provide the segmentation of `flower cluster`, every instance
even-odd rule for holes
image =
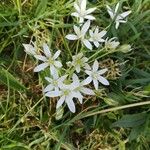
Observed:
[[[74,113],[76,110],[74,101],[78,100],[81,105],[83,103],[83,99],[85,95],[95,95],[95,90],[99,90],[99,85],[100,83],[105,86],[108,86],[109,84],[108,80],[102,75],[109,70],[107,68],[99,69],[99,63],[96,58],[92,65],[89,62],[89,58],[87,58],[83,52],[79,52],[72,56],[72,60],[66,62],[68,68],[65,68],[62,64],[61,60],[59,56],[61,55],[61,50],[57,50],[53,55],[53,52],[45,42],[42,46],[42,51],[38,51],[35,45],[31,44],[23,44],[26,53],[33,56],[37,60],[41,63],[34,68],[34,72],[39,72],[47,70],[49,72],[49,76],[46,76],[45,79],[47,81],[48,85],[44,88],[43,92],[45,96],[50,98],[54,98],[58,97],[56,106],[56,110],[63,107],[62,106],[65,102],[70,111]],[[70,40],[80,40],[83,45],[88,49],[92,50],[94,45],[97,48],[103,45],[101,44],[103,43],[106,50],[112,49],[116,49],[120,43],[118,42],[116,37],[110,38],[106,37],[108,31],[104,30],[100,30],[99,26],[93,27],[91,25],[91,21],[97,19],[90,14],[98,8],[92,8],[88,9],[86,8],[87,2],[86,0],[79,0],[74,3],[74,7],[76,11],[71,14],[72,16],[76,17],[79,25],[74,25],[73,28],[75,33],[66,35],[66,38]],[[118,14],[119,3],[117,5],[114,12],[108,5],[107,10],[112,19],[115,20],[117,29],[120,23],[126,23],[125,17],[130,14],[130,11],[124,12],[126,13]],[[89,33],[87,36],[87,32]],[[89,85],[91,86],[86,86]]]

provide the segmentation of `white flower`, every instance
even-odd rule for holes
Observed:
[[[73,74],[72,79],[73,79],[73,83],[72,84],[75,88],[74,89],[75,95],[78,99],[81,104],[82,104],[83,100],[83,98],[82,93],[88,95],[95,95],[95,92],[94,94],[93,90],[90,89],[85,87],[85,85],[89,84],[89,81],[87,80],[83,80],[81,83],[77,75],[75,74]]]
[[[107,10],[111,18],[111,19],[115,19],[116,26],[115,24],[116,29],[118,29],[120,23],[125,23],[128,21],[123,19],[127,19],[126,18],[131,12],[132,11],[127,11],[120,14],[116,14],[118,13],[119,5],[119,4],[118,2],[115,8],[115,11],[112,10],[107,4],[106,8],[107,6]]]
[[[50,84],[47,86],[46,87],[44,90],[44,92],[49,92],[53,90],[55,91],[59,91],[59,90],[62,85],[64,80],[66,79],[67,75],[66,75],[59,77],[58,73],[55,69],[54,74],[52,74],[52,77],[54,78],[45,77],[45,78]]]
[[[79,40],[80,39],[83,44],[89,49],[91,50],[92,48],[92,46],[90,42],[86,39],[85,40],[85,35],[88,30],[90,26],[90,21],[88,21],[90,20],[86,21],[84,25],[83,25],[81,29],[79,29],[81,28],[74,25],[75,26],[73,26],[75,34],[70,34],[66,35],[66,38],[69,40]]]
[[[66,103],[68,107],[71,112],[75,113],[75,105],[73,101],[73,98],[76,97],[74,90],[75,87],[71,84],[67,85],[64,85],[60,87],[60,91],[51,91],[46,93],[45,96],[52,97],[56,97],[60,96],[60,98],[57,103],[56,105],[56,109],[57,109],[62,106],[64,102]]]
[[[90,35],[90,39],[89,40],[94,43],[94,45],[98,48],[100,44],[98,43],[105,42],[104,38],[103,40],[103,36],[106,36],[104,35],[108,32],[104,30],[100,32],[99,33],[99,28],[97,27],[96,26],[95,31],[91,30],[89,30]]]
[[[30,44],[23,44],[24,48],[25,48],[25,52],[30,55],[36,55],[37,53],[36,48],[34,47]]]
[[[79,0],[77,4],[77,2],[74,2],[74,7],[76,11],[77,12],[72,13],[71,15],[76,17],[79,18],[79,23],[83,23],[84,21],[84,19],[93,20],[96,18],[91,15],[90,15],[94,10],[95,12],[96,8],[91,8],[87,10],[86,11],[86,6],[87,0]]]
[[[105,43],[105,47],[108,49],[115,49],[119,46],[120,42],[115,40],[118,38],[114,37],[110,39],[106,38]]]
[[[93,81],[95,89],[98,90],[98,84],[99,82],[103,84],[104,85],[109,85],[109,83],[105,78],[100,75],[104,74],[107,70],[108,69],[104,69],[98,70],[99,66],[99,64],[97,60],[96,59],[92,67],[92,70],[85,70],[85,73],[89,75],[89,77],[87,77],[87,83],[91,83],[89,82]]]
[[[80,72],[82,67],[85,68],[90,68],[90,67],[87,62],[88,60],[88,58],[87,57],[83,57],[83,53],[78,53],[80,54],[75,55],[72,57],[73,61],[71,62],[67,62],[68,66],[71,66],[69,65],[74,66],[75,69],[78,74]]]
[[[62,66],[61,62],[57,61],[56,60],[60,54],[61,51],[59,49],[54,55],[53,57],[52,55],[49,48],[47,44],[44,43],[43,46],[43,48],[45,56],[41,55],[34,55],[35,58],[39,60],[43,61],[43,63],[39,65],[34,68],[34,72],[38,72],[42,70],[43,70],[49,66],[50,66],[51,75],[52,74],[53,74],[55,69],[58,68],[62,67]]]

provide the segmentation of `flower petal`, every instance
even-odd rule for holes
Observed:
[[[69,109],[72,113],[75,113],[75,105],[73,101],[73,97],[71,96],[67,96],[65,100]]]
[[[80,11],[80,7],[76,4],[78,3],[74,2],[74,7],[79,14]]]
[[[102,69],[98,71],[98,74],[101,75],[103,74],[107,71],[109,70],[106,68],[104,69]]]
[[[39,65],[34,68],[34,72],[39,72],[43,70],[47,67],[48,67],[49,64],[47,63],[43,63]]]
[[[45,53],[46,57],[50,58],[48,57],[51,57],[51,53],[49,48],[47,44],[45,42],[43,45],[44,55]]]
[[[108,80],[101,76],[98,77],[99,82],[100,82],[104,85],[109,85],[109,84]]]
[[[117,13],[119,8],[119,2],[118,2],[115,8],[115,13]]]
[[[54,87],[52,84],[50,84],[44,88],[43,92],[45,92],[52,91]]]
[[[86,85],[90,83],[91,83],[92,79],[91,77],[88,77],[80,83],[82,83],[82,85]]]
[[[46,80],[51,83],[53,80],[54,79],[48,78],[50,77],[45,77]]]
[[[98,90],[98,80],[94,79],[93,78],[93,83],[96,90]]]
[[[93,66],[93,71],[97,71],[99,67],[99,64],[97,60],[95,60]]]
[[[95,41],[93,42],[96,47],[98,48],[100,44],[98,43],[100,42]]]
[[[61,52],[59,49],[54,55],[53,58],[54,60],[57,59]]]
[[[92,46],[90,42],[86,39],[82,40],[83,43],[88,49],[92,50]]]
[[[69,40],[77,40],[79,38],[75,35],[73,34],[69,34],[64,37],[67,38]]]
[[[81,12],[84,12],[86,9],[86,0],[82,0],[81,3],[81,7],[80,5],[81,9]]]
[[[86,9],[86,14],[89,14],[95,11],[97,8],[95,7],[96,8],[91,8],[87,10]]]
[[[86,21],[85,23],[82,27],[81,32],[83,36],[85,35],[88,30],[90,26],[90,20]]]
[[[79,17],[79,13],[75,12],[70,14],[72,15],[71,16]]]
[[[107,5],[106,4],[107,10],[107,11],[109,14],[112,20],[114,18],[114,14],[111,8]]]
[[[50,97],[57,97],[61,95],[61,91],[49,91],[51,92],[47,92],[45,95],[45,96]]]
[[[94,91],[88,88],[82,87],[81,92],[87,95],[95,95],[95,93],[93,92]]]
[[[65,100],[65,96],[62,96],[58,101],[56,105],[56,109],[58,109],[61,105],[62,107],[62,103],[63,104]]]
[[[35,58],[44,62],[48,61],[46,60],[48,59],[44,56],[40,55],[34,55]]]
[[[83,18],[90,20],[96,20],[94,19],[96,18],[91,15],[87,15]]]
[[[123,18],[122,19],[128,16],[132,11],[127,11],[122,13],[119,15]]]
[[[30,44],[23,44],[23,45],[25,49],[25,51],[27,54],[36,55],[35,47],[34,47]]]
[[[59,68],[63,67],[62,66],[61,62],[57,61],[54,61],[54,65]]]

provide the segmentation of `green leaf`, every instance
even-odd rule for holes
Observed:
[[[129,115],[125,115],[119,120],[112,124],[111,127],[122,127],[126,128],[131,127],[136,127],[142,125],[144,122],[145,124],[145,122],[147,118],[147,114],[145,113],[139,113],[137,114]]]
[[[11,74],[6,70],[2,68],[0,68],[0,83],[2,83],[8,86],[13,89],[18,90],[25,90],[27,89],[23,86],[25,85],[23,85]]]
[[[44,13],[44,11],[45,11],[47,6],[48,0],[41,0],[36,10],[35,15],[37,17]]]

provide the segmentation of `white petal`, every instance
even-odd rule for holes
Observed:
[[[75,35],[73,34],[69,34],[64,37],[67,38],[69,40],[77,40],[79,38]]]
[[[79,92],[73,92],[72,95],[73,97],[78,98],[79,101],[82,105],[83,99],[83,97],[81,93]]]
[[[46,80],[51,83],[52,81],[52,79],[48,77],[45,77]]]
[[[86,14],[89,14],[95,11],[97,9],[95,8],[91,8],[87,10],[86,9]]]
[[[24,48],[25,48],[25,52],[28,54],[35,55],[36,53],[35,48],[30,44],[23,44]]]
[[[79,17],[79,13],[75,12],[70,14],[72,15],[71,16]]]
[[[48,67],[49,64],[47,63],[43,63],[39,65],[34,68],[34,72],[41,72],[39,71],[46,69],[44,68]]]
[[[95,60],[93,66],[93,71],[97,71],[99,67],[99,64],[97,60]]]
[[[109,83],[104,77],[100,76],[98,78],[99,82],[100,82],[104,85],[109,85]]]
[[[48,87],[47,85],[43,91],[44,92],[52,91],[54,87],[52,84],[49,84]]]
[[[86,0],[82,0],[81,3],[81,5],[80,8],[81,6],[81,10],[83,13],[86,9]]]
[[[62,103],[63,104],[65,100],[65,96],[62,96],[58,101],[56,105],[56,109],[58,109],[61,105],[62,107]]]
[[[81,90],[81,92],[87,95],[95,95],[95,93],[93,92],[94,91],[88,88],[83,87]]]
[[[89,30],[89,33],[91,37],[93,37],[93,33],[94,34],[92,30]]]
[[[56,69],[54,65],[50,65],[50,73],[53,75],[55,73]]]
[[[82,81],[82,85],[86,85],[90,83],[91,83],[92,79],[91,77],[87,77],[86,79]]]
[[[80,16],[79,22],[81,25],[84,21],[84,18]]]
[[[117,30],[119,26],[119,22],[117,20],[116,23],[115,27]]]
[[[115,12],[116,14],[119,8],[119,2],[118,2],[115,8]]]
[[[78,38],[79,38],[81,34],[80,29],[80,28],[74,25],[73,28]]]
[[[77,65],[75,68],[77,73],[79,73],[81,69],[80,70],[80,65]]]
[[[74,7],[78,13],[79,11],[80,13],[80,7],[76,4],[78,3],[74,2]]]
[[[55,69],[54,68],[53,73],[50,72],[54,79],[57,80],[59,77],[57,69]]]
[[[83,43],[88,49],[92,50],[92,46],[90,42],[86,39],[82,40]]]
[[[102,69],[98,71],[98,74],[101,75],[103,74],[107,71],[109,70],[106,68],[104,69]]]
[[[84,25],[82,27],[81,31],[82,35],[85,35],[88,30],[90,26],[90,20],[86,21]]]
[[[61,52],[59,49],[54,55],[53,58],[54,60],[57,59]]]
[[[63,82],[67,77],[69,75],[65,75],[59,78],[59,82]]]
[[[75,113],[75,104],[74,104],[72,96],[67,96],[65,100],[69,109],[72,113]]]
[[[132,11],[127,11],[122,13],[119,15],[123,18],[127,17]]]
[[[96,20],[94,19],[96,18],[91,15],[87,15],[83,18],[90,20]]]
[[[94,45],[98,48],[100,44],[98,43],[100,42],[94,41]]]
[[[98,36],[102,38],[102,37],[108,32],[104,30],[102,31],[97,35],[100,35]]]
[[[106,4],[107,10],[112,20],[114,18],[114,14],[111,8],[107,5]]]
[[[47,92],[45,95],[45,96],[50,97],[57,97],[61,95],[61,91],[49,91],[51,92]]]
[[[45,53],[46,57],[51,57],[51,53],[49,48],[47,44],[45,42],[43,45],[44,55]]]
[[[98,90],[98,82],[95,78],[93,81],[95,89]]]
[[[93,72],[89,70],[85,70],[85,73],[89,75],[89,77],[92,73]]]
[[[48,61],[46,60],[48,59],[44,56],[40,55],[34,55],[35,58],[44,62]]]
[[[59,68],[63,67],[62,66],[61,62],[57,61],[54,61],[54,65]]]

